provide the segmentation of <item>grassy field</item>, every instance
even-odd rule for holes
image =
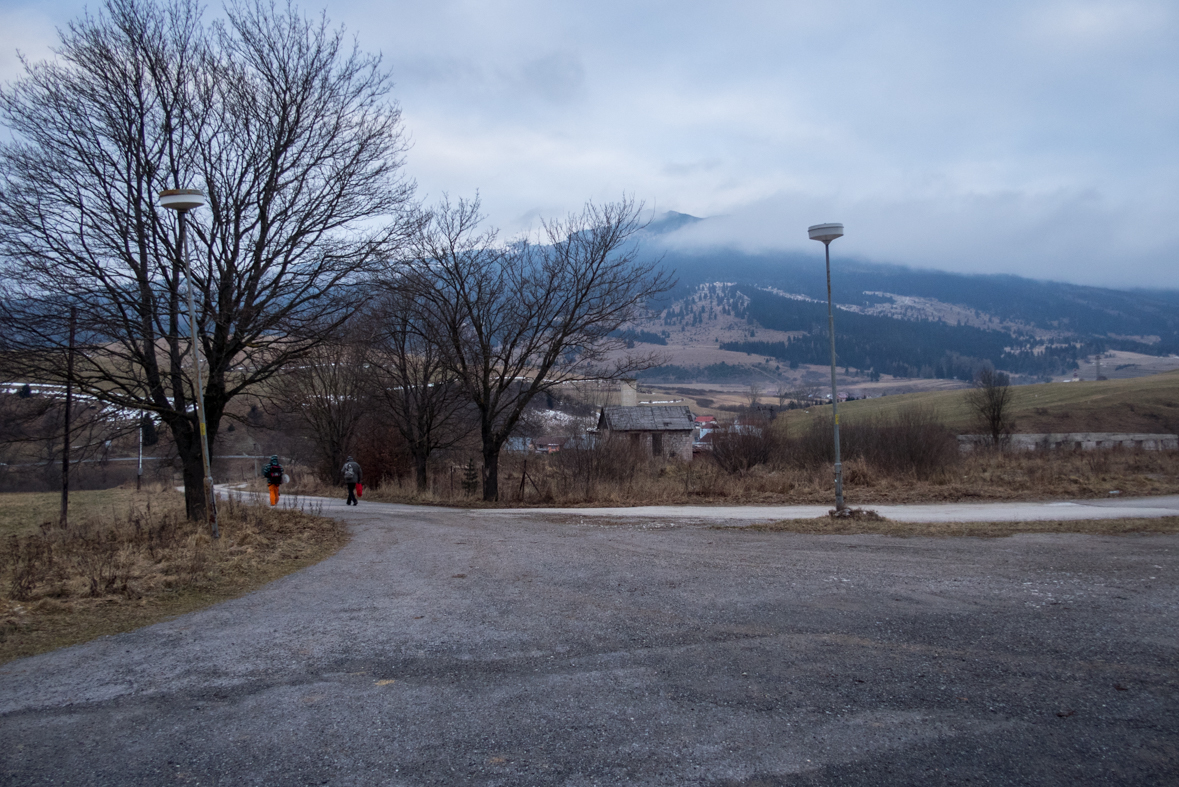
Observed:
[[[1072,432],[1100,432],[1179,433],[1179,370],[1145,377],[1094,382],[1052,383],[1013,387],[1012,411],[1016,420],[1016,433]],[[950,429],[960,434],[977,432],[977,428],[965,402],[966,390],[915,393],[847,402],[839,406],[841,423],[848,423],[878,415],[890,417],[902,408],[917,405],[933,408]],[[804,428],[814,414],[825,411],[822,407],[786,412],[788,429]]]
[[[221,539],[213,541],[204,523],[193,523],[184,518],[182,494],[162,487],[140,493],[124,489],[71,493],[70,527],[58,528],[59,494],[0,494],[0,663],[144,626],[248,593],[273,580],[326,558],[347,542],[347,534],[337,522],[318,515],[318,511],[272,509],[225,501],[220,508]]]
[[[76,491],[71,493],[69,511],[71,520],[82,521],[100,517],[118,518],[133,508],[145,508],[153,504],[166,509],[173,508],[182,497],[178,491],[155,488],[138,493],[128,487],[96,491]],[[61,492],[40,493],[14,493],[0,494],[0,539],[6,539],[12,534],[23,535],[39,532],[42,525],[56,527],[60,518]]]

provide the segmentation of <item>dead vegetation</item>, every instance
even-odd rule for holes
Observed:
[[[1155,452],[1118,449],[1093,453],[974,453],[923,475],[911,470],[896,471],[856,456],[843,463],[846,502],[854,506],[888,503],[1003,501],[1109,497],[1112,491],[1125,496],[1179,494],[1179,451]],[[731,473],[706,458],[689,463],[660,464],[642,460],[612,462],[604,458],[570,456],[571,451],[547,456],[513,457],[501,464],[501,506],[583,506],[701,504],[827,504],[833,501],[833,471],[831,466],[757,465],[742,473]],[[456,466],[452,473],[433,473],[430,490],[419,494],[411,479],[391,480],[365,492],[365,499],[390,502],[474,506],[477,500],[461,490],[462,467]],[[580,474],[570,468],[585,468]]]
[[[566,449],[551,455],[513,454],[501,462],[500,506],[702,504],[826,504],[833,499],[833,442],[830,422],[819,416],[795,435],[788,432],[783,418],[773,422],[746,422],[739,428],[717,431],[712,452],[699,455],[691,462],[654,462],[622,440]],[[841,427],[845,499],[849,506],[900,503],[1107,497],[1113,492],[1127,496],[1179,493],[1179,452],[1120,449],[1077,452],[1011,452],[988,450],[959,455],[956,438],[929,409],[906,408],[893,415],[882,414]],[[462,486],[463,464],[456,462],[434,469],[428,489],[422,494],[408,478],[390,480],[366,492],[366,499],[446,505],[474,505],[474,499]]]
[[[205,525],[187,520],[181,495],[156,489],[156,494],[110,512],[95,512],[75,518],[70,527],[10,525],[0,555],[0,662],[138,627],[245,593],[335,552],[346,542],[346,533],[338,523],[318,515],[317,509],[270,509],[227,500],[220,505],[222,539],[210,539]]]

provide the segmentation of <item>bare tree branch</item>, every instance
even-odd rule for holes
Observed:
[[[430,311],[419,309],[413,295],[423,289],[412,273],[394,283],[367,316],[372,325],[373,339],[367,359],[370,389],[384,416],[404,438],[415,467],[416,485],[419,491],[427,490],[429,457],[436,451],[453,447],[469,435],[475,425],[468,396],[446,363],[447,357],[435,340],[442,332],[430,320]]]
[[[976,375],[974,388],[967,392],[966,401],[968,408],[973,412],[980,427],[989,438],[993,447],[998,448],[1004,447],[1008,441],[1015,425],[1011,412],[1012,393],[1008,375],[997,371],[988,365],[980,369]]]
[[[534,396],[564,383],[586,378],[618,378],[657,364],[656,355],[624,355],[625,340],[610,334],[643,315],[647,301],[672,286],[670,276],[655,262],[643,260],[631,237],[642,227],[639,205],[627,199],[604,205],[587,204],[580,213],[542,224],[541,244],[525,240],[498,245],[495,231],[479,232],[479,201],[443,202],[419,236],[414,251],[418,288],[416,299],[437,334],[436,343],[479,414],[483,459],[483,493],[485,501],[498,499],[498,454]]]
[[[62,318],[71,304],[78,306],[80,361],[73,377],[78,390],[113,405],[155,412],[171,430],[184,465],[189,515],[199,518],[204,510],[187,322],[181,308],[184,284],[174,216],[155,206],[160,190],[197,185],[208,195],[208,209],[190,214],[190,250],[196,294],[210,444],[230,401],[314,350],[358,309],[357,277],[395,258],[414,222],[410,206],[413,185],[400,175],[404,148],[399,109],[389,98],[390,81],[379,60],[345,45],[342,32],[301,16],[292,6],[245,0],[229,5],[226,20],[206,28],[197,0],[106,0],[100,17],[84,16],[62,32],[58,61],[27,65],[24,78],[0,92],[0,114],[14,138],[0,147],[0,317],[7,363],[29,380],[64,381]]]

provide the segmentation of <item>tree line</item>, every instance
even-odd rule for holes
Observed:
[[[641,226],[641,205],[628,197],[543,223],[535,237],[503,239],[485,225],[476,199],[421,206],[404,171],[404,131],[388,71],[377,57],[362,52],[326,20],[259,0],[230,0],[220,21],[207,24],[197,0],[104,0],[100,14],[83,16],[62,30],[55,61],[26,64],[23,77],[0,91],[0,116],[11,138],[0,145],[0,362],[7,377],[70,385],[99,403],[154,416],[171,434],[183,468],[188,514],[206,516],[191,353],[199,349],[208,440],[215,441],[235,399],[278,390],[277,379],[298,368],[334,373],[321,359],[328,348],[352,347],[361,315],[380,327],[368,333],[362,361],[380,375],[409,445],[425,455],[438,446],[449,407],[476,412],[483,459],[483,497],[497,498],[497,455],[531,399],[570,378],[626,376],[655,363],[654,355],[615,353],[626,345],[616,332],[642,315],[646,301],[669,287],[668,273],[641,255],[632,238]],[[177,218],[156,204],[161,190],[197,187],[207,196],[207,207],[191,213],[187,260],[177,246]],[[192,337],[186,320],[187,268],[191,269],[198,328]],[[77,309],[76,352],[69,352],[63,330],[70,309]]]

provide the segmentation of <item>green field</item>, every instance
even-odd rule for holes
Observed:
[[[1092,382],[1052,383],[1013,387],[1012,411],[1016,420],[1016,433],[1098,432],[1179,433],[1179,370],[1146,377]],[[900,409],[916,405],[932,408],[950,429],[958,433],[971,433],[978,430],[965,402],[966,390],[915,393],[847,402],[839,406],[841,423],[849,424],[875,416],[891,417]],[[829,412],[824,406],[804,411],[790,411],[785,414],[788,427],[801,428],[817,414]]]

